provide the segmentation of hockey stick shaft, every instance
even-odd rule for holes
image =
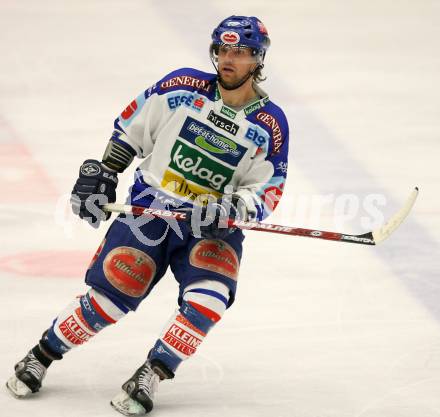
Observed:
[[[313,229],[301,228],[258,222],[251,222],[228,220],[228,227],[234,227],[246,230],[253,230],[286,235],[307,237],[328,240],[368,245],[374,245],[386,239],[402,222],[409,213],[414,204],[418,194],[418,188],[416,187],[408,199],[406,203],[387,223],[377,230],[358,235],[353,235]],[[103,207],[105,211],[125,214],[153,216],[165,219],[174,219],[182,221],[187,220],[187,213],[184,211],[176,211],[128,205],[116,204],[108,204]]]

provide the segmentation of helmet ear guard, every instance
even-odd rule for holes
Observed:
[[[210,47],[209,48],[209,54],[212,62],[218,62],[218,58],[219,44],[211,43]]]

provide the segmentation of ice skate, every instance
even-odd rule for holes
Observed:
[[[46,374],[46,368],[42,363],[37,360],[31,350],[22,360],[15,365],[15,375],[9,378],[6,385],[11,394],[17,398],[23,398],[29,396],[30,394],[38,392],[41,387],[42,381]]]
[[[154,372],[148,360],[137,370],[131,378],[122,385],[122,391],[112,399],[111,403],[112,407],[122,414],[128,416],[140,416],[149,413],[153,408],[153,402],[154,396],[157,390],[160,379],[159,375]]]

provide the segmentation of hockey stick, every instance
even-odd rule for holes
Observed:
[[[407,216],[411,210],[414,204],[418,194],[418,188],[415,187],[405,204],[390,220],[381,227],[373,231],[364,234],[354,235],[310,229],[278,225],[260,222],[251,222],[228,220],[228,227],[235,227],[246,230],[254,230],[288,235],[308,237],[321,239],[368,245],[375,245],[381,242],[394,232]],[[170,218],[178,220],[186,220],[187,216],[186,211],[174,211],[119,204],[108,204],[104,206],[104,211],[137,215],[151,215],[165,219]]]

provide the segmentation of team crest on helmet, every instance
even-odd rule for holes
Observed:
[[[240,37],[238,33],[233,31],[225,31],[227,32],[223,32],[220,37],[221,41],[226,44],[235,44],[239,43],[240,39]]]

